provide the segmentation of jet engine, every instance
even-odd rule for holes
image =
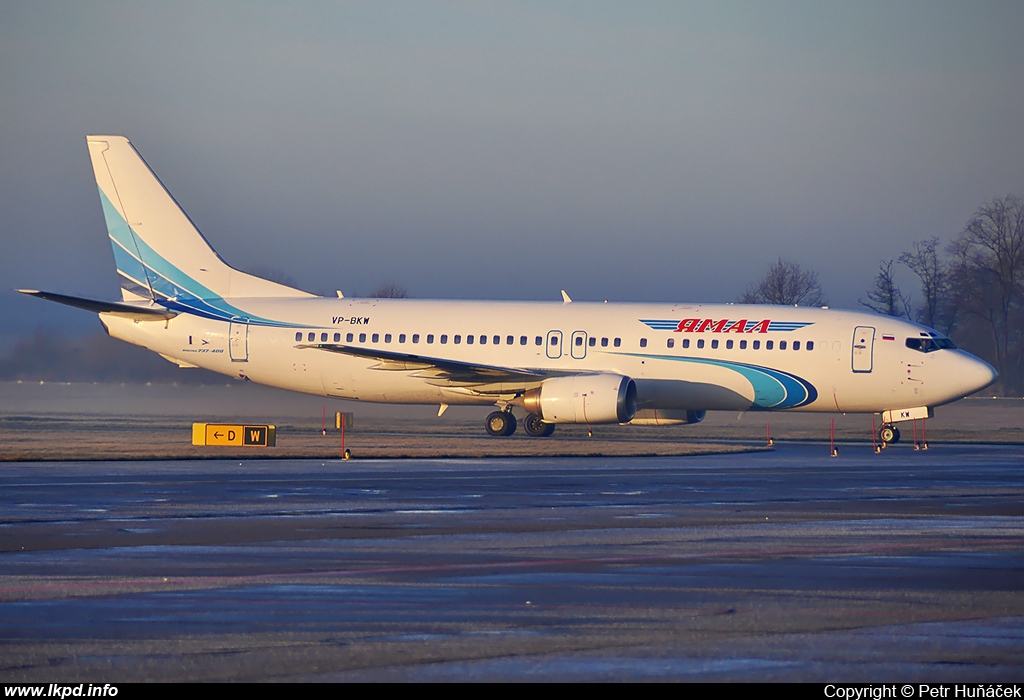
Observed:
[[[637,412],[630,424],[635,425],[646,425],[661,426],[699,423],[704,420],[707,411],[699,410],[676,410],[654,409],[644,409]]]
[[[631,378],[615,374],[583,374],[547,379],[538,388],[527,391],[517,403],[531,413],[541,416],[544,421],[550,423],[627,423],[635,416],[637,408],[637,392],[635,383]]]

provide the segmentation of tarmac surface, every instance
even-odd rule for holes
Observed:
[[[868,444],[841,444],[834,459],[825,443],[807,442],[746,454],[653,457],[375,460],[276,459],[4,463],[0,468],[0,680],[7,682],[121,682],[147,680],[447,681],[452,680],[725,680],[945,682],[1020,681],[1024,674],[1024,446],[899,444],[875,455]]]

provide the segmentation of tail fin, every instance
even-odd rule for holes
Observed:
[[[105,218],[121,283],[123,300],[208,300],[236,297],[309,297],[314,295],[232,269],[220,258],[127,139],[122,136],[88,136],[87,141]]]

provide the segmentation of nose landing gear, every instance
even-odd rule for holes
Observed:
[[[896,426],[889,424],[883,424],[879,430],[878,436],[884,447],[885,445],[898,443],[900,439],[900,431]]]

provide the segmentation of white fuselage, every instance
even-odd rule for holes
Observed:
[[[986,386],[996,377],[990,365],[954,348],[925,352],[908,347],[906,340],[937,335],[923,327],[900,319],[864,312],[775,306],[388,300],[315,298],[226,300],[249,315],[232,323],[183,314],[164,322],[134,321],[108,314],[100,315],[111,335],[154,351],[171,360],[268,385],[318,395],[375,402],[494,405],[501,391],[427,379],[414,369],[317,348],[322,343],[493,367],[527,369],[563,374],[614,374],[635,379],[640,410],[792,410],[830,412],[872,412],[946,404]]]

